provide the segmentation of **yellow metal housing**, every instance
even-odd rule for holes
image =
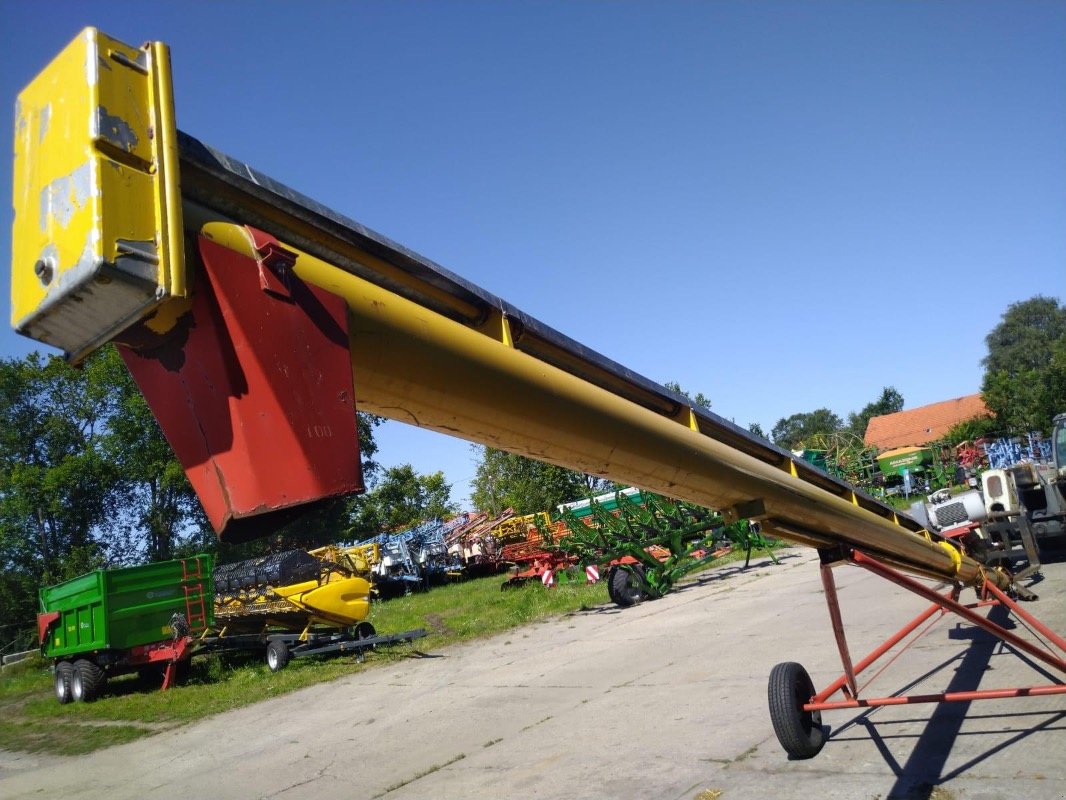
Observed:
[[[172,296],[186,295],[177,153],[168,49],[159,42],[134,49],[88,27],[19,95],[16,109],[12,273],[12,325],[23,334],[61,349],[76,361]]]
[[[313,622],[324,622],[347,627],[365,619],[369,615],[371,585],[366,579],[358,577],[342,577],[337,576],[322,584],[315,581],[274,588],[275,593],[293,605],[307,613]]]

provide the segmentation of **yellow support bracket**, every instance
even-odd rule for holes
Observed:
[[[505,314],[501,314],[501,341],[505,346],[513,348],[514,344],[511,328],[508,316]]]
[[[958,573],[962,568],[962,555],[958,548],[948,541],[939,541],[938,543],[940,547],[948,553],[951,558],[955,568],[955,572]],[[984,572],[983,569],[980,570],[983,580],[984,576]]]

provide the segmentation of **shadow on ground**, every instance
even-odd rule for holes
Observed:
[[[921,718],[877,722],[877,709],[868,709],[830,733],[829,742],[867,739],[872,742],[896,778],[887,795],[887,800],[930,800],[935,797],[937,786],[958,777],[994,755],[1031,736],[1066,730],[1066,712],[1045,711],[996,714],[969,714],[973,700],[920,706],[933,709],[920,733],[898,732],[904,726],[920,722]],[[984,688],[1010,688],[998,686],[980,686],[985,674],[994,674],[991,662],[993,656],[1022,658],[1047,683],[1063,682],[1038,663],[981,629],[960,623],[948,631],[948,638],[971,640],[965,651],[946,660],[896,692],[900,696],[948,671],[954,671],[944,692],[964,692]],[[991,742],[987,748],[948,770],[948,760],[961,737],[987,737]],[[897,759],[888,746],[889,740],[914,739],[914,747],[904,761]],[[1005,606],[994,606],[988,616],[989,620],[1009,629],[1016,627]],[[1002,720],[1031,717],[1033,724],[1024,728],[1003,726]],[[974,720],[982,722],[981,729],[972,729]],[[969,719],[971,728],[963,732],[963,723]]]

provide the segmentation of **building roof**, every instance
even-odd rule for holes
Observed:
[[[865,446],[880,450],[923,445],[942,439],[949,429],[960,422],[990,414],[979,393],[916,408],[871,418],[864,439]]]

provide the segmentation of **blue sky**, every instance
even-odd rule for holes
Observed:
[[[984,339],[1009,304],[1038,294],[1066,296],[1066,2],[385,3],[22,3],[0,0],[0,21],[9,34],[0,53],[0,94],[12,120],[15,95],[83,26],[94,25],[131,44],[159,38],[172,46],[178,127],[472,280],[583,343],[660,382],[673,381],[711,397],[714,411],[743,425],[757,420],[768,431],[780,417],[825,406],[845,417],[894,384],[910,407],[976,392],[980,386]],[[462,499],[475,469],[469,444],[392,423],[379,431],[381,462],[444,471]],[[0,356],[24,355],[34,344],[0,329]],[[0,252],[10,253],[10,209],[0,227]],[[7,269],[0,278],[4,318],[10,318]],[[0,128],[0,151],[11,153],[11,122]],[[0,185],[11,187],[10,158],[1,158]]]

